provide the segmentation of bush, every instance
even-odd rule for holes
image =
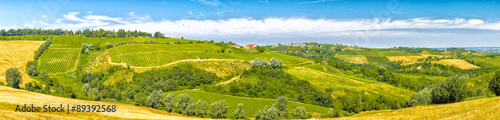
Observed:
[[[492,91],[495,95],[500,96],[500,71],[497,71],[491,80],[489,84],[489,87],[488,87],[490,91]]]
[[[206,101],[200,101],[200,99],[195,105],[196,107],[195,108],[196,114],[195,112],[196,116],[201,117],[206,117],[208,114],[208,105]]]
[[[210,109],[210,116],[213,118],[226,118],[227,110],[228,109],[226,101],[222,101],[218,102],[215,102],[211,104]]]
[[[306,108],[301,106],[299,106],[295,108],[294,113],[295,118],[302,119],[307,119],[311,117],[306,111]]]
[[[11,87],[19,89],[20,88],[19,84],[22,83],[22,77],[21,72],[17,69],[19,68],[9,68],[8,70],[7,68],[6,75],[6,81]]]
[[[270,120],[277,119],[278,116],[277,111],[274,104],[273,106],[272,104],[271,108],[270,108],[266,110],[267,106],[265,107],[263,111],[264,111],[263,114],[262,118],[265,120]]]

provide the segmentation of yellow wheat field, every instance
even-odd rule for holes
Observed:
[[[408,62],[417,61],[418,59],[425,58],[425,56],[387,56],[387,58],[391,61],[403,61]]]
[[[479,68],[479,67],[468,62],[464,60],[458,59],[443,59],[445,60],[441,60],[433,62],[433,63],[444,64],[442,65],[447,65],[451,66],[452,65],[459,68],[464,69],[468,69]]]
[[[10,88],[11,87],[0,86],[0,119],[11,119],[15,120],[22,119],[200,119],[202,118],[189,117],[183,116],[179,114],[171,113],[164,111],[150,108],[112,102],[88,101],[54,96],[21,90]],[[65,113],[29,113],[15,112],[16,106],[19,105],[23,105],[25,104],[34,104],[35,106],[67,104],[71,105],[116,105],[116,112],[83,113],[70,112],[69,114]]]
[[[2,82],[6,83],[5,80],[5,71],[10,68],[14,67],[18,67],[21,71],[23,75],[23,83],[26,83],[32,81],[26,73],[24,69],[27,62],[33,59],[34,51],[37,50],[40,45],[44,43],[44,41],[0,41],[0,82]],[[24,85],[25,84],[20,85],[23,87]]]
[[[420,106],[407,108],[396,110],[389,110],[375,111],[363,112],[360,114],[348,117],[336,118],[337,119],[346,119],[379,120],[392,120],[396,119],[401,120],[401,119],[408,120],[419,120],[424,119],[435,120],[439,119],[456,120],[496,120],[500,119],[500,97],[489,98],[481,99],[449,104]]]

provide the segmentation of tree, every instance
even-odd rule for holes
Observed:
[[[310,118],[310,115],[306,112],[306,108],[302,106],[299,106],[295,108],[294,113],[295,118],[301,119],[305,119]]]
[[[89,92],[91,88],[90,87],[88,83],[84,83],[86,84],[83,84],[82,89],[82,91],[86,96],[88,91]]]
[[[283,117],[287,117],[286,116],[285,114],[288,113],[288,109],[287,107],[288,103],[288,99],[284,96],[281,96],[277,98],[277,105],[279,116]]]
[[[466,96],[467,98],[467,91],[465,81],[456,77],[452,77],[442,82],[435,86],[431,93],[432,95],[432,103],[438,104],[445,103],[449,103],[461,101],[465,99]]]
[[[119,29],[117,33],[117,37],[126,37],[126,34],[124,29]]]
[[[208,107],[209,107],[206,101],[202,101],[200,100],[194,105],[196,106],[195,111],[196,111],[196,115],[199,117],[206,117],[208,114]]]
[[[155,90],[147,97],[146,101],[146,105],[153,108],[158,109],[162,108],[164,103],[163,100],[164,102],[164,98],[163,91],[161,90]]]
[[[166,108],[167,111],[169,112],[173,112],[174,110],[174,101],[175,97],[174,94],[168,94],[165,98],[165,102],[164,104]]]
[[[234,114],[236,119],[245,119],[246,118],[244,109],[243,108],[243,104],[241,103],[239,103],[236,110],[235,110]]]
[[[20,88],[19,84],[22,83],[22,77],[21,72],[17,69],[19,68],[9,68],[8,70],[7,68],[6,75],[6,81],[11,87],[19,89]]]
[[[265,48],[260,46],[257,46],[256,48],[260,53],[261,51],[261,53],[265,51]]]
[[[267,105],[265,108],[263,113],[263,117],[261,117],[265,120],[270,120],[277,119],[278,115],[277,111],[274,104],[271,106],[272,107],[266,110]]]
[[[411,96],[411,98],[408,102],[409,107],[410,106],[421,105],[425,105],[431,103],[432,99],[431,100],[432,96],[431,92],[433,87],[434,86],[428,86],[424,88]]]
[[[210,107],[210,114],[212,118],[226,118],[227,111],[228,107],[227,106],[227,102],[223,100],[224,101],[216,102],[212,103]]]
[[[262,116],[262,112],[260,109],[254,116],[255,120],[259,120],[263,118],[260,116]]]
[[[37,69],[35,65],[30,65],[27,69],[27,71],[28,75],[32,76],[36,76],[37,74]]]
[[[272,57],[270,61],[269,61],[271,66],[273,69],[277,69],[282,67],[282,63],[280,59],[278,62],[278,60],[273,57]]]
[[[185,114],[187,112],[187,108],[189,105],[190,102],[191,104],[192,99],[188,94],[184,93],[182,95],[181,93],[178,97],[177,106],[178,113],[183,114]]]
[[[500,96],[500,71],[497,71],[491,80],[489,84],[489,87],[488,87],[495,95]]]

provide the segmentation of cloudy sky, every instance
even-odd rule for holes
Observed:
[[[474,0],[461,1],[375,0],[366,1],[358,0],[184,0],[180,1],[172,0],[150,0],[146,1],[136,0],[87,0],[83,1],[69,0],[16,0],[14,1],[0,1],[0,29],[21,28],[57,28],[75,30],[88,28],[95,29],[101,28],[110,30],[124,29],[151,32],[159,31],[170,37],[183,37],[191,39],[226,41],[231,41],[241,44],[256,43],[262,45],[282,43],[284,44],[303,42],[338,43],[369,47],[386,47],[403,46],[426,47],[500,47],[500,1]]]

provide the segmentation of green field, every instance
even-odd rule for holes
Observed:
[[[337,54],[340,55],[359,55],[359,53],[358,53],[354,50],[344,50],[339,53]]]
[[[112,48],[108,50],[114,63],[126,63],[131,66],[159,66],[163,65],[180,60],[191,59],[236,59],[247,60],[249,61],[258,58],[270,60],[273,57],[280,59],[286,64],[294,64],[301,63],[309,60],[306,59],[290,56],[282,54],[272,53],[247,54],[245,53],[240,54],[234,53],[217,53],[218,50],[222,49],[222,47],[211,44],[132,44],[130,45],[124,45]]]
[[[244,109],[246,116],[252,117],[253,116],[259,111],[257,110],[262,110],[267,105],[268,109],[270,107],[274,104],[276,104],[276,100],[272,99],[253,98],[239,97],[228,95],[211,93],[202,91],[194,91],[188,90],[190,91],[184,91],[168,92],[174,94],[177,96],[182,93],[186,93],[191,97],[193,98],[194,102],[196,102],[199,100],[205,101],[210,105],[211,103],[218,102],[224,100],[227,102],[227,105],[229,109],[228,111],[231,115],[236,109],[238,104],[241,103],[244,105]],[[308,112],[312,112],[317,113],[324,115],[328,115],[328,110],[329,108],[313,105],[296,102],[289,101],[288,104],[288,111],[293,112],[294,108],[298,106],[304,106]]]
[[[403,73],[399,74],[401,75],[408,78],[415,79],[420,79],[418,78],[424,77],[434,81],[440,81],[448,79],[446,78],[448,77],[438,76],[431,75],[421,74],[408,74]]]
[[[368,50],[344,50],[339,53],[336,57],[342,60],[351,62],[352,63],[361,64],[365,63],[374,64],[383,64],[388,63],[390,62],[388,58],[386,57],[391,56],[422,56],[418,53],[411,53],[403,51],[381,51],[381,49],[372,49]],[[360,57],[356,55],[361,55],[361,58],[367,57],[366,58],[366,60],[362,61],[358,61],[363,59],[354,59],[355,56]],[[359,60],[357,61],[352,61],[354,60]]]
[[[50,48],[46,50],[40,58],[39,63],[38,70],[40,71],[44,71],[50,74],[60,73],[64,73],[64,72],[73,70],[76,62],[80,53],[80,49],[79,48],[71,49],[73,48],[65,49],[67,48],[62,49],[58,48],[54,48],[51,46]]]
[[[366,56],[367,59],[370,64],[381,64],[388,63],[390,62],[388,58],[386,57],[380,57]]]
[[[380,95],[397,99],[406,100],[411,96],[412,92],[408,90],[392,86],[384,83],[380,83],[376,81],[359,78],[345,75],[337,74],[331,74],[308,68],[300,67],[296,67],[287,69],[287,73],[302,79],[307,80],[312,84],[324,90],[330,88],[334,91],[332,94],[334,97],[343,96],[348,94],[352,92],[364,93],[372,95]]]
[[[498,58],[479,58],[473,59],[471,60],[477,63],[483,63],[489,65],[490,65],[490,67],[496,66],[494,67],[500,67],[500,57],[496,57]],[[486,66],[481,66],[484,67],[488,67]]]

